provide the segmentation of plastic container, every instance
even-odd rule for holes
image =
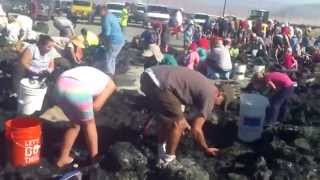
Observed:
[[[245,75],[247,68],[247,66],[245,65],[239,64],[235,64],[234,67],[234,79],[237,80],[241,80],[245,79]]]
[[[257,72],[261,73],[265,72],[265,66],[263,65],[255,65],[253,68],[253,72],[255,73],[259,73]]]
[[[253,49],[252,52],[252,56],[255,57],[256,57],[259,51],[258,49]]]
[[[10,163],[15,167],[26,166],[39,163],[40,159],[41,146],[42,138],[42,131],[41,122],[36,119],[25,117],[20,117],[22,118],[17,118],[5,121],[5,135],[9,146],[8,148]]]
[[[47,87],[44,83],[37,80],[31,80],[27,78],[23,78],[20,82],[18,98],[18,114],[26,115],[30,115],[37,111],[41,111],[44,99],[45,96],[47,91]]]
[[[247,69],[247,66],[243,64],[235,64],[234,72],[237,73],[245,74]]]
[[[238,135],[239,139],[245,142],[252,142],[261,138],[261,135],[263,131],[263,127],[265,119],[266,113],[266,109],[269,105],[269,100],[264,96],[257,94],[241,94],[240,97],[240,119],[239,124]]]
[[[75,170],[70,172],[69,172],[65,174],[61,177],[60,176],[59,180],[82,180],[82,174],[79,170]]]

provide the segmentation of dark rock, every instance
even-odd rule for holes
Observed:
[[[287,145],[285,141],[278,139],[274,139],[271,143],[272,148],[273,152],[273,156],[275,156],[279,158],[283,158],[290,161],[296,161],[298,153],[297,155],[297,153],[296,148],[295,148],[291,146]]]
[[[229,180],[248,180],[248,177],[244,175],[233,173],[228,173],[228,175],[227,175]]]
[[[180,159],[181,164],[183,165],[186,170],[187,168],[187,175],[189,175],[189,178],[187,179],[193,180],[191,179],[198,180],[209,180],[209,174],[192,159],[186,158],[182,159]]]
[[[311,151],[311,147],[309,143],[306,139],[302,138],[299,138],[295,140],[294,143],[296,147],[304,151],[310,152]]]
[[[180,162],[176,161],[172,162],[165,168],[159,170],[159,175],[160,179],[173,180],[209,180],[210,178],[209,174],[192,159],[186,158],[182,158],[184,159],[180,159]]]
[[[288,143],[290,143],[294,141],[295,139],[303,136],[303,134],[302,130],[298,126],[288,125],[283,125],[278,128],[277,128],[273,131],[282,139]]]
[[[136,172],[132,171],[118,171],[120,172],[116,172],[112,179],[113,180],[144,180],[147,178],[145,177],[139,177]]]
[[[147,158],[129,142],[118,142],[111,147],[109,153],[110,151],[110,156],[113,161],[113,168],[115,168],[115,170],[129,170],[138,171],[141,173],[145,173],[148,162]]]
[[[268,169],[266,170],[259,170],[256,172],[255,172],[253,176],[255,180],[270,180],[270,179],[272,175],[272,171]]]
[[[275,164],[273,167],[272,171],[273,173],[271,177],[272,180],[280,180],[284,179],[297,180],[303,179],[302,175],[300,174],[302,173],[297,170],[296,164],[293,163],[289,161],[286,161],[281,159],[277,159],[275,160]]]

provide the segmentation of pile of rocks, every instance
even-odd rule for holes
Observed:
[[[204,130],[209,144],[222,149],[218,157],[207,157],[198,147],[189,135],[185,136],[179,146],[177,153],[177,160],[164,169],[157,168],[157,146],[155,134],[155,126],[151,126],[151,130],[147,137],[144,133],[145,122],[153,116],[148,109],[144,97],[134,91],[120,91],[109,100],[108,104],[97,117],[98,130],[107,133],[99,135],[101,151],[105,156],[100,166],[89,170],[82,170],[85,179],[140,180],[156,179],[179,180],[253,180],[315,180],[320,179],[320,141],[319,100],[318,84],[314,83],[297,90],[297,96],[291,103],[291,117],[282,125],[265,130],[260,140],[249,144],[241,142],[237,137],[238,105],[238,98],[226,112],[218,109],[214,115],[219,123],[208,121],[205,125]],[[30,170],[24,171],[4,169],[3,174],[0,173],[0,179],[8,179],[8,177],[19,177],[15,179],[52,179],[53,166],[46,161],[54,154],[53,149],[49,148],[49,152],[45,153],[41,167],[30,167]],[[57,137],[48,140],[45,136],[45,146],[52,147],[54,143],[61,143],[62,133],[55,133]],[[63,130],[66,126],[54,125]],[[53,126],[45,129],[47,133]]]

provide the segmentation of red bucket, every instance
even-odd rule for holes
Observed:
[[[40,157],[42,137],[41,138],[42,133],[41,122],[36,119],[28,117],[19,117],[21,118],[10,119],[5,122],[5,135],[9,145],[10,159],[11,164],[16,167],[22,166],[26,166],[39,163]]]

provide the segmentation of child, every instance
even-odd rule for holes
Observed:
[[[197,51],[197,45],[196,43],[192,43],[189,48],[188,54],[187,55],[185,59],[186,65],[189,69],[194,70],[196,67],[197,69],[198,64],[200,63],[200,59],[199,55]]]
[[[288,70],[292,70],[297,69],[297,62],[292,53],[292,49],[290,48],[288,48],[286,54],[285,52],[283,66]]]

